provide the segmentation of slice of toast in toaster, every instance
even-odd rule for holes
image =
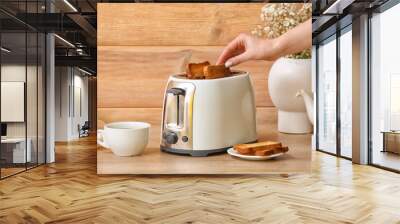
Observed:
[[[276,154],[281,153],[283,153],[289,151],[288,147],[279,147],[279,148],[263,150],[255,151],[254,155],[259,156],[267,156]]]
[[[208,66],[211,64],[207,61],[200,63],[190,63],[188,64],[186,74],[187,72],[187,78],[192,79],[204,79],[204,67]]]
[[[230,69],[224,65],[211,65],[204,67],[204,73],[205,79],[211,79],[222,78],[230,75],[231,73]]]
[[[266,141],[265,142],[261,142],[246,144],[238,144],[234,146],[234,149],[241,154],[254,154],[258,151],[265,151],[277,149],[282,147],[282,145],[280,142]]]

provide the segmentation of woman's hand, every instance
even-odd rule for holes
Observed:
[[[226,46],[219,58],[216,64],[223,64],[227,67],[235,66],[236,65],[249,60],[270,60],[272,61],[277,59],[277,47],[274,39],[271,40],[267,39],[263,39],[252,36],[245,34],[241,34],[238,36]]]
[[[228,44],[217,61],[217,64],[225,64],[226,67],[230,67],[249,60],[264,60],[273,61],[283,56],[300,52],[311,47],[312,43],[312,26],[311,19],[309,19],[286,33],[274,39],[262,39],[252,36],[244,34],[241,34]]]

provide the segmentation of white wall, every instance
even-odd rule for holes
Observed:
[[[77,69],[69,67],[56,67],[55,98],[55,141],[68,141],[76,139],[79,137],[78,129],[78,125],[83,125],[88,119],[88,78]],[[80,114],[79,105],[81,105],[81,112]]]
[[[86,76],[81,76],[80,72],[79,75],[75,75],[73,84],[74,86],[74,90],[73,94],[74,94],[75,105],[72,111],[73,111],[72,128],[73,126],[72,132],[71,134],[75,137],[73,138],[78,138],[79,133],[77,128],[78,124],[83,125],[85,121],[88,121],[88,77]]]
[[[15,64],[14,65],[10,64],[11,65],[2,65],[1,68],[1,81],[18,81],[25,82],[25,65],[21,65]],[[14,122],[10,123],[7,123],[7,137],[25,137],[25,123],[23,122]],[[6,108],[1,108],[2,110]]]
[[[69,68],[65,67],[56,67],[55,70],[55,141],[68,141],[69,136],[68,135],[69,123],[68,125],[69,109],[69,94],[68,96],[70,79]]]
[[[36,162],[36,158],[39,158],[39,163],[44,163],[44,151],[45,144],[44,133],[45,135],[44,127],[45,123],[44,118],[44,83],[42,69],[40,66],[25,66],[25,64],[3,64],[1,67],[1,82],[24,82],[26,85],[26,107],[22,108],[24,114],[26,109],[27,120],[22,122],[7,122],[7,138],[25,138],[25,134],[29,140],[30,146],[32,152],[31,154],[33,159],[32,162]],[[6,110],[11,108],[1,108],[1,110]],[[40,155],[37,157],[37,152]],[[1,97],[7,97],[6,95]]]
[[[46,163],[55,162],[55,41],[54,34],[50,33],[46,35],[46,75],[45,79],[46,87],[46,109],[45,107],[46,113],[46,128],[45,126],[46,132]],[[54,11],[54,7],[50,3],[50,1],[46,1],[46,5],[50,12]]]
[[[25,78],[26,74],[26,69],[25,65],[11,64],[6,65],[1,65],[1,81],[11,81],[26,82]],[[25,137],[25,122],[7,122],[7,137]],[[31,112],[32,109],[36,110],[36,88],[27,88],[27,104],[32,108],[27,112]],[[34,80],[29,76],[33,73],[36,77],[36,67],[32,66],[28,66],[27,69],[28,79],[29,83],[29,87],[36,86],[36,80]],[[27,118],[29,123],[34,122],[35,128],[33,124],[28,124],[28,129],[30,127],[34,128],[31,130],[36,130],[36,123],[37,117],[36,113],[27,113]],[[28,130],[28,137],[31,132]],[[0,109],[4,110],[7,108],[2,108]],[[35,136],[36,138],[36,131]]]

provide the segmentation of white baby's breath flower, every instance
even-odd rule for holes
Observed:
[[[283,26],[287,27],[291,24],[290,23],[289,21],[283,21]]]
[[[272,4],[267,4],[262,7],[261,11],[260,20],[263,22],[255,27],[251,34],[261,37],[268,38],[275,38],[285,33],[299,24],[307,20],[311,17],[312,7],[311,3],[270,3]],[[311,54],[310,50],[306,50],[299,53],[286,56],[292,58],[310,58]]]

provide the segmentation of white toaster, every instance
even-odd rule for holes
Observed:
[[[175,75],[170,77],[165,91],[163,109],[163,114],[161,128],[161,142],[160,147],[162,151],[180,154],[187,154],[193,156],[206,156],[213,153],[225,152],[229,148],[236,144],[254,142],[257,140],[256,128],[256,112],[253,88],[248,72],[235,72],[235,75],[223,78],[206,80],[192,79],[188,79],[182,75]]]

